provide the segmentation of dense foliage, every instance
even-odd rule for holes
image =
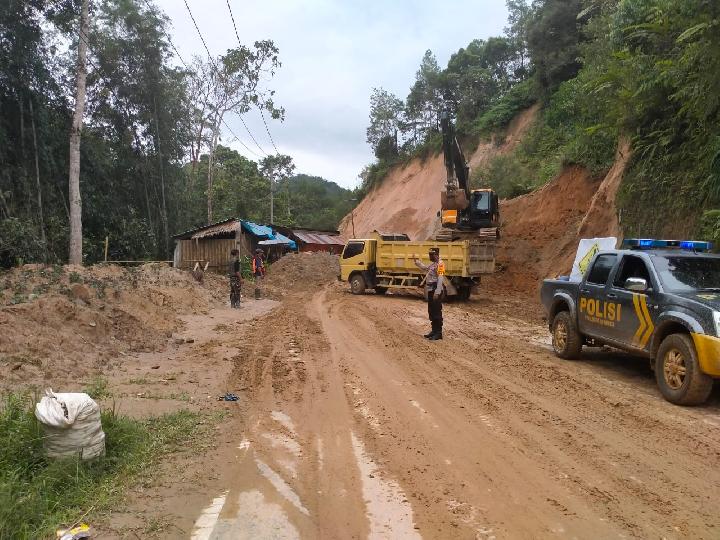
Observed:
[[[519,111],[538,101],[543,105],[533,126],[516,151],[493,159],[486,169],[474,171],[473,182],[492,185],[505,198],[529,191],[553,178],[565,165],[580,164],[599,176],[611,166],[620,135],[631,138],[633,155],[617,201],[626,234],[655,235],[703,234],[720,239],[720,182],[720,2],[710,0],[508,0],[509,22],[505,36],[474,42],[451,57],[445,70],[438,73],[427,69],[427,53],[413,89],[420,83],[435,84],[443,98],[437,107],[448,109],[455,117],[460,135],[485,137],[502,130]],[[382,180],[389,168],[435,140],[433,124],[420,117],[424,129],[419,140],[408,128],[407,118],[430,106],[436,94],[424,92],[426,107],[410,106],[410,97],[401,105],[394,128],[400,135],[396,156],[376,152],[379,161],[365,169],[365,189]],[[371,111],[371,126],[377,112]],[[370,142],[382,140],[376,136]]]
[[[265,118],[281,119],[285,112],[273,102],[273,92],[263,86],[279,65],[278,52],[272,41],[260,41],[251,46],[240,45],[217,58],[179,60],[167,35],[168,19],[148,0],[92,0],[88,33],[87,100],[81,143],[81,190],[83,202],[84,256],[87,263],[102,259],[104,239],[108,235],[113,259],[167,259],[172,248],[169,237],[176,232],[233,215],[268,222],[270,182],[259,164],[222,145],[225,113],[243,114],[252,108],[266,111]],[[79,0],[5,0],[0,7],[0,266],[37,261],[66,262],[68,246],[68,140],[73,109],[80,6]],[[277,221],[335,228],[353,194],[338,192],[321,179],[289,181],[286,167],[275,179]],[[319,201],[298,202],[304,192],[321,195]],[[289,200],[284,185],[291,185]]]

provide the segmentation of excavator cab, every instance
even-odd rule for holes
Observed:
[[[468,228],[473,229],[495,227],[499,227],[499,203],[497,194],[491,189],[478,189],[471,192],[470,203],[466,213],[466,219]]]

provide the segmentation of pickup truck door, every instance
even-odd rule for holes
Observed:
[[[649,347],[654,329],[655,307],[657,303],[654,299],[657,295],[658,288],[646,263],[641,257],[634,255],[623,255],[607,294],[608,301],[616,302],[620,307],[620,316],[616,321],[615,325],[608,334],[618,341],[632,348],[645,350]],[[624,287],[628,278],[640,278],[646,280],[649,288],[645,293],[630,291]]]
[[[611,324],[616,316],[613,307],[611,315],[606,298],[606,290],[611,276],[618,260],[618,255],[613,253],[606,253],[597,255],[579,287],[578,302],[577,308],[579,329],[582,334],[589,336],[601,337],[608,336],[608,329],[612,329]]]

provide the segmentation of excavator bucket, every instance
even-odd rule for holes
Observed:
[[[445,191],[441,192],[441,206],[442,210],[463,210],[468,207],[469,202],[464,190],[457,189],[452,191]]]

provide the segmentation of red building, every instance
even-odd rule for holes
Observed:
[[[326,231],[304,228],[291,228],[279,226],[272,226],[280,233],[295,241],[299,252],[317,252],[322,251],[336,254],[340,254],[344,247],[345,243],[340,237],[338,231]]]

